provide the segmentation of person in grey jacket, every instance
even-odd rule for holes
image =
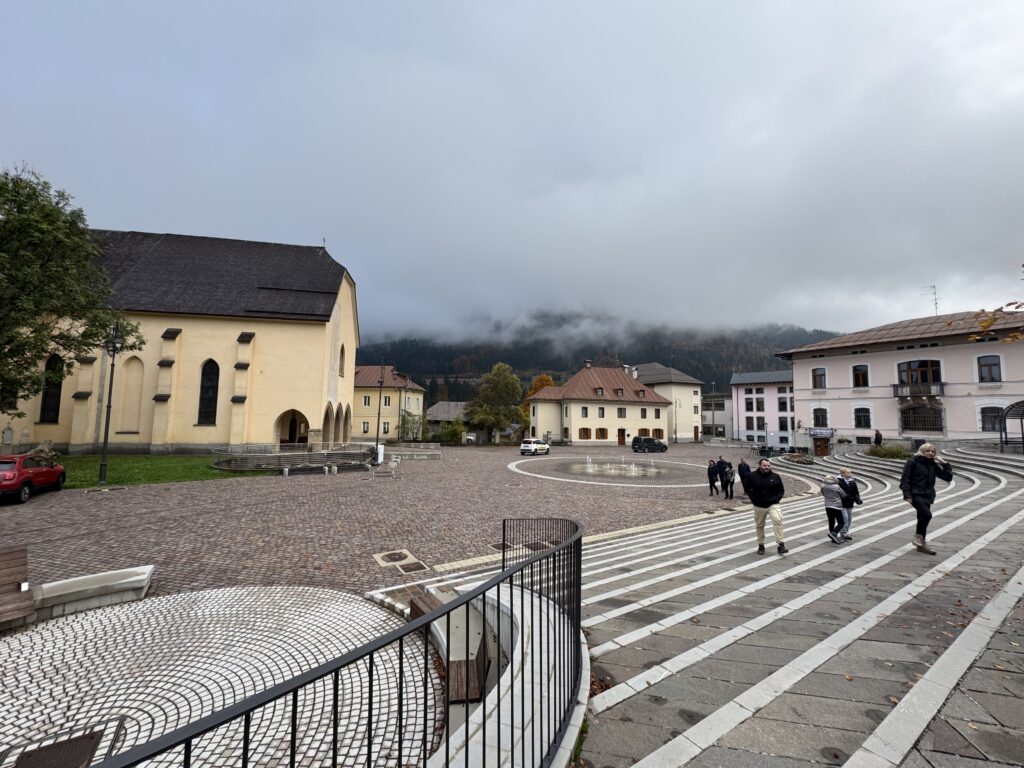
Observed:
[[[843,467],[840,471],[840,475],[837,479],[839,487],[846,495],[842,502],[843,510],[843,526],[839,534],[846,540],[853,539],[849,532],[852,520],[852,509],[855,503],[859,506],[862,502],[858,485],[851,469]]]
[[[843,525],[843,504],[846,494],[840,487],[835,476],[827,475],[820,481],[821,493],[824,498],[826,515],[828,520],[828,538],[835,544],[840,544],[845,539],[840,535]]]
[[[927,554],[936,555],[935,551],[928,546],[926,539],[928,525],[932,517],[931,507],[936,497],[935,486],[936,477],[948,482],[952,482],[952,468],[948,462],[937,456],[937,449],[931,443],[923,443],[916,454],[906,461],[900,482],[900,486],[904,499],[912,504],[917,514],[917,528],[912,543],[918,551]]]

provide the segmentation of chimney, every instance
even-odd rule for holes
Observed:
[[[584,359],[584,367],[588,369],[592,367],[592,360],[588,359]]]

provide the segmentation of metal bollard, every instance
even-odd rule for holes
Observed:
[[[289,468],[287,467],[283,467],[282,470],[282,475],[287,478],[289,475]]]

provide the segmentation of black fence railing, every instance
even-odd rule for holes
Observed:
[[[557,519],[503,521],[504,552],[502,572],[481,584],[466,588],[454,599],[362,647],[142,745],[135,746],[98,764],[102,768],[126,768],[144,763],[153,766],[368,766],[549,766],[569,726],[582,679],[581,612],[581,530],[575,522]]]

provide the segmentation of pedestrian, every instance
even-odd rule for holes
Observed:
[[[825,475],[820,482],[821,492],[824,498],[826,512],[828,523],[828,538],[835,544],[840,544],[844,540],[840,534],[843,523],[842,505],[846,494],[840,488],[836,478],[831,475]]]
[[[929,443],[923,443],[915,455],[906,461],[901,478],[900,486],[904,499],[912,504],[917,514],[917,523],[913,544],[919,552],[933,555],[937,553],[929,547],[926,539],[928,525],[932,517],[931,508],[936,496],[935,487],[936,476],[947,482],[952,482],[952,466],[938,455],[935,446]]]
[[[882,445],[883,439],[882,435],[880,430],[876,429],[874,435],[873,441],[875,446],[878,447]]]
[[[844,540],[851,540],[850,529],[852,521],[852,509],[854,504],[860,505],[862,501],[857,482],[849,468],[841,468],[840,475],[837,479],[838,485],[845,495],[842,501],[843,511],[843,526],[840,533]]]
[[[723,493],[725,492],[726,484],[726,471],[729,465],[723,456],[720,455],[716,464],[716,468]]]
[[[746,491],[753,505],[755,528],[758,543],[757,554],[761,555],[765,554],[765,523],[767,517],[771,517],[778,554],[782,555],[788,552],[784,542],[783,531],[783,521],[780,502],[784,494],[784,487],[781,477],[772,471],[772,462],[767,458],[761,458],[758,464],[758,469],[747,476]]]
[[[743,495],[747,495],[747,480],[752,470],[745,460],[741,457],[738,462],[737,468]]]
[[[719,493],[717,485],[719,474],[715,460],[711,459],[708,464],[707,473],[709,485],[709,496],[713,496]]]
[[[725,498],[732,499],[734,498],[734,489],[736,473],[731,463],[727,462],[727,467],[723,479],[723,490],[725,493]]]

